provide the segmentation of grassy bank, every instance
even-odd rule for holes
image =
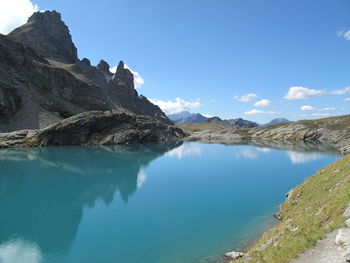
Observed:
[[[250,257],[242,258],[240,262],[280,263],[287,262],[296,257],[302,252],[313,246],[328,233],[335,229],[343,227],[345,219],[341,216],[350,202],[350,154],[332,164],[319,170],[315,175],[310,177],[301,185],[291,191],[285,203],[282,204],[278,214],[281,218],[281,223],[264,234],[262,238],[251,248],[247,251]]]

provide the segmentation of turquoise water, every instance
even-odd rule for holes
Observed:
[[[0,150],[0,263],[97,263],[181,263],[210,262],[228,251],[240,249],[276,222],[272,216],[284,199],[287,192],[317,170],[339,158],[337,154],[318,146],[304,146],[300,149],[282,150],[249,146],[232,146],[187,143],[182,144],[150,144],[144,145],[95,148],[77,147],[60,147],[36,149],[18,149]]]

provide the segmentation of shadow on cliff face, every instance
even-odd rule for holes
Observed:
[[[98,199],[108,205],[113,199],[117,191],[125,202],[137,190],[138,176],[142,175],[142,168],[168,151],[182,144],[176,143],[168,144],[160,143],[151,144],[123,146],[86,148],[82,147],[62,147],[0,150],[0,206],[2,210],[0,217],[0,244],[9,240],[19,238],[30,240],[38,245],[44,253],[65,254],[69,249],[74,240],[83,212],[84,207],[92,207]]]

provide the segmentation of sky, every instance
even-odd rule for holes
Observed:
[[[227,119],[240,117],[261,123],[265,123],[274,118],[283,117],[293,120],[317,118],[348,114],[350,109],[350,0],[178,0],[83,0],[0,0],[0,33],[7,33],[24,22],[31,13],[38,10],[56,10],[62,14],[62,18],[68,26],[78,50],[79,58],[89,58],[94,66],[103,58],[113,67],[122,59],[133,71],[138,92],[157,104],[168,114],[186,110]]]

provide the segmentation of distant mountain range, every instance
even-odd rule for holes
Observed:
[[[236,129],[247,128],[251,128],[255,127],[260,126],[258,123],[247,120],[241,118],[224,120],[216,116],[208,118],[199,113],[191,113],[188,111],[184,111],[177,113],[168,115],[168,118],[176,124],[183,124],[200,123],[204,122],[224,127]],[[291,122],[284,118],[276,118],[263,125],[271,125]]]
[[[187,111],[183,111],[181,112],[176,114],[172,114],[168,115],[168,118],[172,120],[175,124],[183,124],[200,123],[204,122],[212,124],[229,128],[239,129],[242,128],[250,128],[258,126],[258,124],[241,118],[234,119],[224,120],[218,117],[209,117],[211,118],[206,117],[199,113],[191,113]]]

